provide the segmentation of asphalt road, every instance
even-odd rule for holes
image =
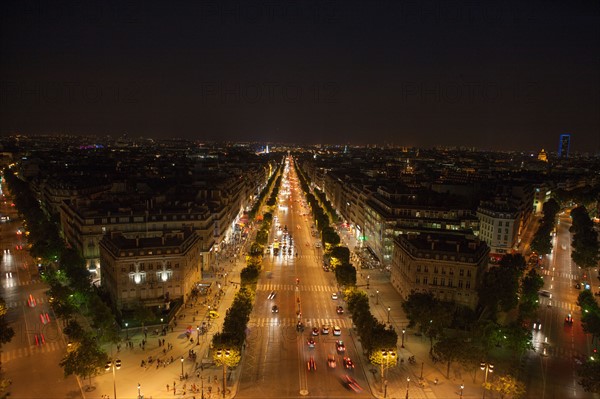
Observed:
[[[4,299],[8,308],[7,319],[15,334],[11,342],[3,346],[1,354],[3,377],[12,381],[10,388],[11,398],[22,399],[42,398],[46,399],[59,398],[78,398],[82,397],[80,388],[75,377],[64,378],[62,367],[58,365],[65,352],[66,346],[45,295],[48,287],[39,280],[37,266],[26,250],[26,240],[23,234],[18,235],[17,230],[22,225],[14,208],[10,206],[10,201],[0,203],[0,213],[10,216],[10,222],[0,224],[0,244],[1,248],[0,275],[0,294]],[[29,301],[30,295],[36,302]]]
[[[275,212],[281,227],[287,226],[295,244],[291,254],[266,254],[265,269],[257,287],[257,299],[249,325],[249,332],[236,398],[271,398],[308,396],[315,397],[341,398],[350,395],[361,397],[371,397],[363,367],[360,363],[356,345],[350,331],[352,323],[346,314],[338,315],[335,307],[346,304],[340,299],[332,300],[332,294],[337,291],[334,273],[324,271],[322,265],[322,249],[314,247],[318,239],[311,236],[312,219],[306,215],[310,211],[302,205],[304,197],[291,166],[288,174],[284,175],[280,189],[281,207]],[[321,329],[325,324],[331,328],[329,334],[314,335],[315,347],[311,349],[308,344],[313,326]],[[343,376],[350,374],[364,390],[356,394],[344,383]],[[345,354],[356,362],[355,370],[345,371],[342,359]],[[337,352],[335,342],[341,338],[347,348],[344,355]],[[271,242],[277,236],[281,243],[284,234],[278,235],[275,222],[270,238]],[[327,356],[332,354],[336,361],[336,368],[328,367]],[[334,338],[332,328],[337,325],[341,328],[341,336]],[[308,361],[313,356],[317,370],[308,370]],[[304,332],[297,331],[296,326],[300,319],[304,324]],[[276,292],[275,299],[267,299],[272,290]],[[279,307],[279,313],[272,313],[273,304]],[[289,181],[289,197],[286,193],[286,186]]]
[[[581,290],[575,287],[575,283],[583,281],[583,271],[571,261],[571,237],[569,230],[571,223],[569,216],[564,214],[559,217],[553,252],[543,263],[544,268],[540,271],[545,281],[544,289],[550,293],[550,297],[540,296],[539,320],[542,326],[540,330],[533,330],[533,339],[536,353],[530,352],[524,363],[528,371],[528,397],[544,399],[575,398],[598,398],[600,395],[587,393],[577,384],[576,373],[576,365],[592,353],[591,337],[584,333],[580,322],[582,313],[577,305],[577,297]],[[593,283],[594,292],[600,290],[596,269],[586,280]],[[572,315],[574,323],[565,323],[565,318],[568,314]]]

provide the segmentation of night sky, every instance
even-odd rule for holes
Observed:
[[[203,140],[272,141],[305,143],[392,144],[425,147],[440,146],[465,146],[492,149],[557,151],[559,134],[572,132],[572,151],[600,151],[600,1],[410,1],[394,0],[274,1],[115,1],[107,2],[7,0],[0,3],[1,82],[0,131],[3,135],[55,133],[173,137]]]

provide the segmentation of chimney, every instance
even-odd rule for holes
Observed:
[[[136,236],[136,247],[139,247],[139,236]]]

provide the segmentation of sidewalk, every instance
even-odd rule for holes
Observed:
[[[229,258],[221,259],[217,267],[224,267],[227,281],[213,273],[202,281],[221,283],[224,294],[218,299],[216,283],[210,296],[200,296],[195,300],[188,300],[187,307],[182,307],[176,316],[176,327],[172,321],[165,336],[159,335],[163,326],[147,326],[147,336],[139,329],[122,332],[122,341],[120,351],[114,346],[104,348],[111,358],[121,360],[122,368],[115,371],[116,396],[120,398],[138,398],[138,382],[140,386],[140,393],[144,399],[183,398],[201,398],[203,389],[205,399],[222,398],[222,385],[223,369],[212,364],[209,352],[213,334],[221,331],[224,316],[240,286],[229,281],[239,282],[239,274],[244,265],[242,256],[238,255],[232,264]],[[102,395],[115,396],[112,371],[108,371],[92,378],[93,391],[85,391],[89,379],[81,380],[84,391],[85,399],[102,399]],[[207,332],[198,337],[197,329],[207,318],[209,304],[219,313],[219,318],[213,320]],[[228,393],[227,397],[231,398],[235,396],[235,371],[229,370]],[[243,254],[250,237],[240,247],[239,253]],[[125,341],[127,335],[134,346],[130,349]],[[187,326],[192,326],[190,338],[185,334]],[[180,380],[181,374],[188,375],[187,380]],[[143,349],[140,345],[143,339],[147,340]],[[195,351],[196,358],[190,357],[191,351]],[[192,392],[192,383],[197,387],[196,392]],[[216,310],[212,305],[214,301],[218,302]],[[146,360],[146,367],[141,366],[142,360]],[[147,359],[151,356],[153,360],[150,365]],[[157,336],[154,332],[155,328],[160,332]],[[161,364],[155,359],[160,359]]]

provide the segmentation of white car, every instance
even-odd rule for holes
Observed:
[[[333,329],[333,335],[336,336],[341,336],[341,328],[338,326],[334,326]]]
[[[337,300],[338,298],[338,296],[336,292],[332,293],[331,297],[333,300]]]

